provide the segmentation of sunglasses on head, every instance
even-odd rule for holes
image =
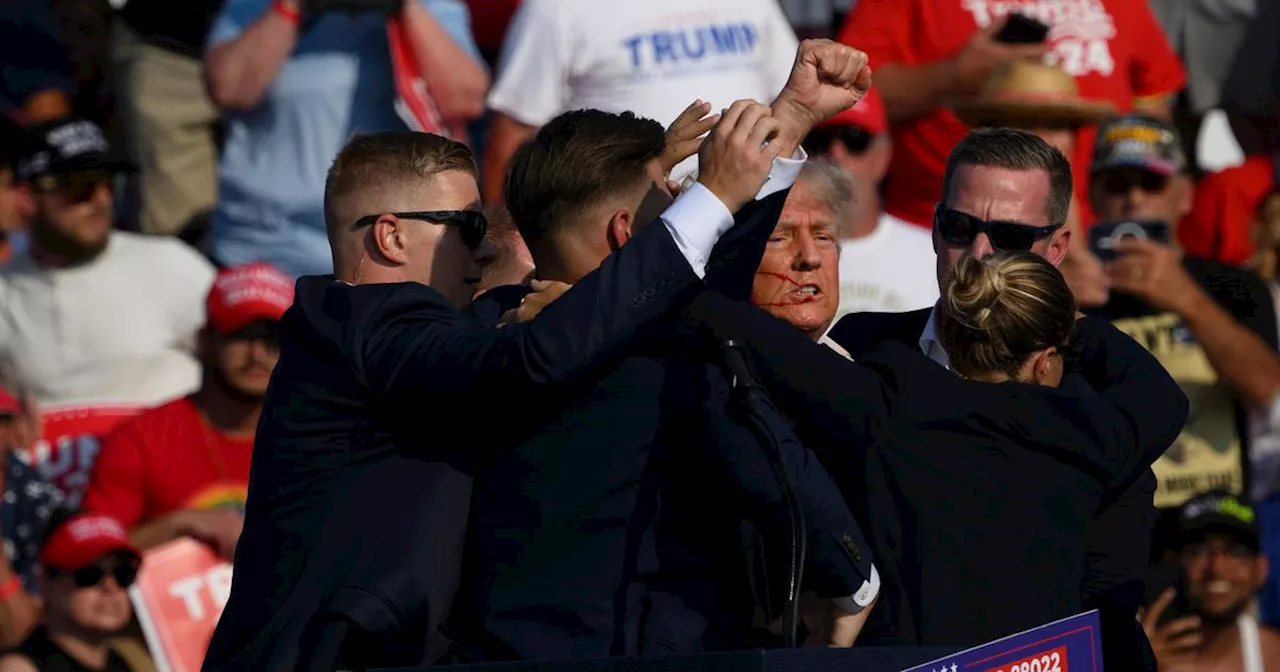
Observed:
[[[978,234],[986,234],[995,249],[1005,251],[1029,251],[1035,243],[1049,236],[1060,227],[1056,226],[1033,226],[1017,222],[1001,221],[988,221],[938,204],[935,209],[934,224],[943,240],[952,245],[959,246],[971,246]]]
[[[133,585],[137,578],[139,567],[134,563],[98,563],[70,572],[64,572],[70,575],[78,588],[88,588],[98,586],[109,575],[113,577],[117,585],[122,589],[126,589]]]
[[[33,186],[38,191],[48,193],[60,193],[68,202],[79,203],[91,199],[101,185],[110,188],[114,176],[109,171],[101,170],[68,173],[44,175],[38,177],[33,180]]]
[[[1109,171],[1095,178],[1099,180],[1104,191],[1109,194],[1118,195],[1126,194],[1135,186],[1148,193],[1162,193],[1170,180],[1167,176],[1144,170],[1126,169]]]
[[[357,220],[351,229],[373,225],[383,214],[387,214],[402,219],[421,220],[441,224],[457,226],[466,245],[472,249],[477,249],[485,237],[487,229],[487,220],[483,212],[466,210],[444,210],[434,211],[392,212],[365,216]]]

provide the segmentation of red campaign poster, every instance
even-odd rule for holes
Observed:
[[[32,446],[19,453],[24,462],[37,468],[51,482],[67,496],[66,506],[77,507],[88,485],[91,470],[101,446],[102,439],[121,422],[137,414],[143,408],[133,405],[101,405],[56,407],[42,410],[42,436]]]
[[[207,546],[190,539],[179,539],[145,552],[137,583],[128,591],[158,672],[199,672],[204,657],[218,619],[229,597],[233,565],[221,559]]]
[[[435,134],[466,143],[468,138],[463,124],[447,124],[440,116],[414,56],[402,20],[396,17],[388,20],[387,31],[397,97],[395,103],[396,111],[411,130]]]

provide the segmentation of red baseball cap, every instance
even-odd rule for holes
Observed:
[[[840,113],[821,123],[818,127],[845,126],[852,126],[857,127],[872,135],[878,135],[887,132],[888,128],[887,114],[882,100],[877,89],[871,88],[854,106]]]
[[[210,291],[207,305],[209,326],[221,334],[232,334],[259,320],[278,321],[292,303],[294,296],[294,283],[291,277],[267,263],[257,262],[220,270]]]
[[[0,416],[15,416],[20,414],[22,409],[22,404],[13,394],[3,387],[0,387]]]
[[[77,514],[58,527],[43,545],[40,560],[43,565],[55,569],[74,572],[87,567],[109,553],[122,552],[140,558],[142,554],[130,543],[124,526],[115,518],[94,514]]]

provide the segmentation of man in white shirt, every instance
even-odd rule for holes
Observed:
[[[717,111],[737,99],[772,100],[785,84],[797,49],[797,40],[776,0],[649,0],[645,2],[601,2],[597,0],[525,0],[513,19],[505,41],[496,82],[487,101],[494,114],[483,162],[482,193],[486,204],[501,201],[504,176],[512,153],[540,126],[566,110],[589,108],[610,112],[631,111],[668,126],[690,102],[701,95]],[[671,172],[677,180],[695,166],[693,157]]]
[[[66,119],[31,128],[29,148],[16,167],[21,208],[31,227],[30,248],[0,271],[0,381],[39,402],[44,416],[44,437],[32,450],[31,459],[76,502],[98,448],[96,438],[133,411],[185,395],[199,386],[200,367],[193,355],[195,335],[204,322],[203,300],[213,280],[213,266],[187,246],[173,238],[152,238],[114,230],[112,179],[124,166],[108,158],[110,150],[99,128],[89,121]]]

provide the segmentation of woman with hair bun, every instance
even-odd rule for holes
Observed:
[[[1168,374],[1131,339],[1103,322],[1075,335],[1078,313],[1071,293],[1057,269],[1035,254],[1002,252],[959,261],[938,303],[937,335],[950,357],[951,371],[904,343],[889,340],[855,363],[806,339],[793,328],[752,307],[706,292],[693,303],[692,315],[721,338],[733,337],[745,343],[763,383],[843,490],[869,539],[882,582],[879,603],[859,637],[859,644],[971,647],[1084,611],[1085,532],[1109,484],[1150,464],[1138,446],[1172,444],[1169,419],[1187,415],[1187,401],[1175,384],[1151,385]],[[1102,355],[1134,361],[1119,378],[1100,383]],[[1081,350],[1098,359],[1073,363],[1073,338],[1089,341]]]
[[[1063,350],[1071,340],[1077,313],[1073,296],[1057,269],[1039,256],[1029,253],[999,253],[979,259],[970,256],[961,259],[944,289],[938,316],[939,339],[950,356],[952,370],[964,378],[989,382],[1017,381],[1058,387],[1063,375]]]

